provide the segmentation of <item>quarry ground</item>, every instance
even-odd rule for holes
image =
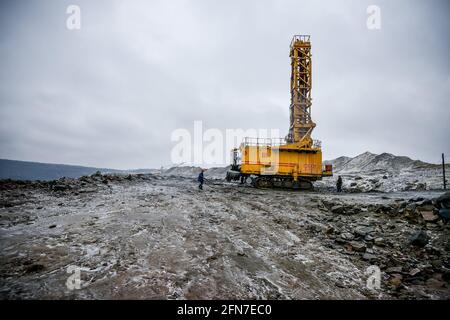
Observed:
[[[198,190],[196,181],[186,178],[154,175],[118,176],[96,176],[42,183],[2,181],[0,191],[0,298],[5,299],[449,299],[449,246],[450,224],[445,225],[431,216],[432,205],[429,200],[443,194],[438,191],[336,194],[328,191],[303,192],[284,190],[265,190],[216,180],[208,182],[203,191]],[[367,288],[367,281],[375,269],[366,269],[371,265],[381,269],[380,288]],[[411,236],[422,229],[428,237],[425,243],[411,245]],[[81,282],[79,290],[76,285],[74,268],[79,268]]]

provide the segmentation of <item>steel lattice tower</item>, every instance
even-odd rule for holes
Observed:
[[[311,132],[316,125],[311,119],[310,109],[312,104],[311,98],[312,76],[311,51],[310,35],[297,35],[293,37],[290,47],[291,69],[291,94],[290,117],[290,127],[287,139],[288,143],[296,143],[302,140],[308,144],[313,143],[310,136]]]

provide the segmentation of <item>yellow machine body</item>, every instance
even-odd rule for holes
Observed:
[[[277,147],[267,146],[251,146],[243,144],[240,148],[241,159],[240,172],[246,175],[267,175],[290,176],[296,181],[300,176],[312,181],[319,180],[324,176],[331,176],[332,172],[322,165],[322,153],[320,148],[316,148],[300,149],[295,147],[295,145],[286,145]]]

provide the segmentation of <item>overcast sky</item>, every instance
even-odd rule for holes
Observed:
[[[313,55],[313,97],[312,116],[317,125],[312,137],[322,140],[324,160],[344,155],[354,156],[365,151],[376,153],[388,152],[437,163],[443,151],[450,157],[450,30],[448,1],[213,1],[209,0],[183,1],[25,1],[2,1],[0,11],[0,158],[118,168],[158,167],[171,165],[171,133],[178,128],[193,130],[193,120],[202,120],[204,128],[254,128],[279,129],[283,136],[288,132],[290,95],[289,89],[290,73],[289,46],[293,34],[311,34]],[[81,30],[70,30],[66,27],[67,7],[72,3],[81,8]],[[366,8],[373,3],[381,8],[381,30],[368,30]]]

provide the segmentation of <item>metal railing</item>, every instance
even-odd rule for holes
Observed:
[[[286,138],[261,138],[245,137],[242,143],[243,146],[279,146],[287,144]],[[312,147],[315,148],[321,148],[321,141],[316,139],[313,139],[313,143]]]
[[[259,138],[245,137],[242,143],[245,146],[278,146],[286,144],[286,142],[284,138]]]

